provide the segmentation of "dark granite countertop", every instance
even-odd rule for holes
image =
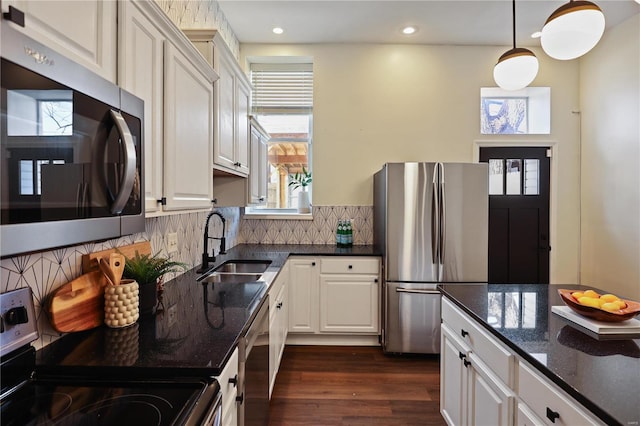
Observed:
[[[355,246],[351,248],[340,248],[330,245],[264,245],[242,244],[232,248],[224,255],[217,256],[216,261],[210,264],[210,270],[229,260],[270,260],[271,264],[262,276],[260,281],[243,284],[210,283],[205,285],[197,281],[203,274],[197,273],[195,268],[165,283],[160,305],[155,315],[141,318],[131,326],[119,329],[113,329],[103,326],[84,332],[70,333],[37,351],[36,364],[37,374],[69,373],[88,375],[96,374],[102,377],[128,376],[132,375],[154,377],[216,376],[220,373],[236,346],[239,338],[250,324],[259,307],[266,301],[266,295],[269,287],[290,255],[345,256],[375,256],[381,253],[372,246]]]
[[[551,312],[551,305],[564,305],[557,292],[559,288],[579,289],[598,288],[576,285],[543,285],[450,284],[439,286],[444,295],[520,356],[590,410],[607,424],[636,425],[640,422],[640,336],[636,335],[620,338],[603,338]]]

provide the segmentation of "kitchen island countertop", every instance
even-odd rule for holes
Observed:
[[[354,246],[350,248],[341,248],[331,245],[266,245],[242,244],[229,249],[226,254],[216,256],[216,261],[209,264],[209,271],[229,260],[267,260],[272,261],[259,281],[243,284],[210,283],[205,285],[197,280],[205,274],[197,273],[200,265],[165,283],[157,311],[153,316],[142,317],[133,325],[122,328],[110,328],[104,325],[91,330],[68,334],[37,351],[36,360],[37,370],[44,373],[64,370],[89,376],[98,371],[101,377],[131,376],[144,377],[214,376],[219,375],[237,344],[239,338],[250,324],[258,309],[267,299],[265,295],[290,255],[321,256],[376,256],[381,254],[374,246]]]
[[[439,285],[444,297],[450,300],[518,355],[600,418],[607,424],[638,425],[640,420],[640,336],[636,335],[617,339],[603,338],[551,312],[551,306],[564,304],[558,294],[558,289],[585,289],[592,288],[601,293],[607,293],[597,288],[577,285],[453,284]]]

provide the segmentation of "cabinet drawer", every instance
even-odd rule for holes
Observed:
[[[360,274],[379,274],[379,258],[336,257],[334,258],[321,258],[321,273]]]
[[[546,425],[597,425],[602,424],[594,418],[572,398],[545,378],[534,372],[533,368],[521,361],[518,365],[518,395],[537,417],[541,419]],[[557,416],[553,422],[551,419]]]
[[[468,319],[466,315],[445,298],[442,298],[442,318],[443,322],[468,344],[472,352],[475,352],[502,381],[509,387],[513,386],[514,382],[515,356],[499,342],[485,331]]]

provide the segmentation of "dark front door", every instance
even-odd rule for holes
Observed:
[[[550,162],[546,147],[482,147],[480,151],[480,162],[489,162],[489,256],[488,277],[489,283],[549,283],[549,198]]]

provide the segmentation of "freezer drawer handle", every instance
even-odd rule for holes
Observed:
[[[401,293],[423,294],[432,294],[437,295],[435,294],[440,294],[440,292],[436,290],[427,290],[409,289],[398,287],[400,288],[396,288],[396,292]]]

